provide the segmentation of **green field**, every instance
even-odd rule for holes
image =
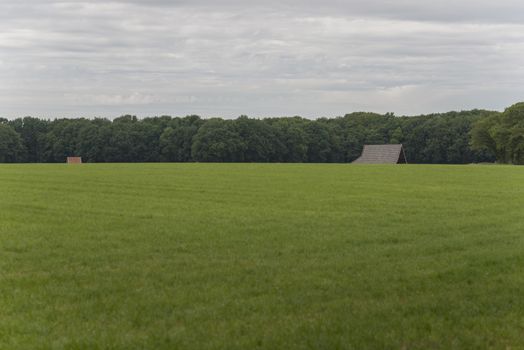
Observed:
[[[0,165],[0,349],[465,349],[524,349],[524,168],[507,166],[391,166],[248,164],[89,164],[81,165]]]

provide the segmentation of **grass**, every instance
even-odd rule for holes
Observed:
[[[55,165],[0,165],[0,349],[428,349],[524,349],[524,168],[505,166],[386,166],[247,164],[87,164],[79,166]]]

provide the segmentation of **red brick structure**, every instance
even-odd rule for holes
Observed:
[[[80,157],[67,157],[67,163],[70,164],[81,164],[82,162],[82,158]]]

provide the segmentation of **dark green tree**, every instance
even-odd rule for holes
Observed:
[[[160,146],[162,158],[164,161],[173,162],[186,162],[192,160],[191,153],[191,149],[194,137],[197,133],[204,121],[197,116],[190,116],[183,118],[176,118],[170,121],[160,136]]]
[[[4,123],[0,123],[0,163],[11,163],[20,162],[24,153],[24,149],[21,137],[13,128],[8,125]]]
[[[203,162],[236,162],[243,161],[246,146],[242,139],[235,129],[233,122],[228,120],[216,119],[211,119],[205,122],[195,136],[192,148],[192,156],[193,160]]]
[[[502,163],[524,164],[524,102],[518,103],[508,108],[502,114],[493,114],[476,122],[471,131],[471,147],[475,150],[487,151],[495,154],[498,161]]]

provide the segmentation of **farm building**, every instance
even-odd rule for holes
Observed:
[[[81,164],[82,162],[82,158],[80,157],[67,157],[67,163],[70,164]]]
[[[407,162],[403,146],[402,144],[386,144],[384,145],[365,145],[362,152],[361,156],[352,163],[359,164],[407,164]]]

